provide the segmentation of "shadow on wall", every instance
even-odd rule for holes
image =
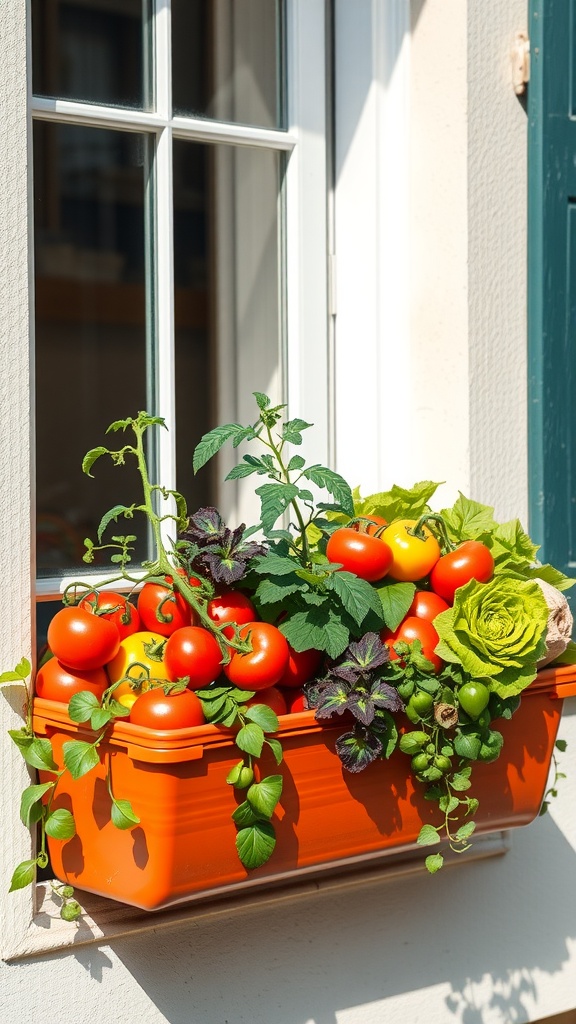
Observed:
[[[123,986],[137,985],[150,1003],[151,1019],[181,1024],[337,1024],[362,1018],[406,1024],[411,994],[416,993],[419,1019],[464,1024],[527,1022],[536,994],[534,971],[556,975],[568,958],[568,945],[576,939],[576,889],[566,881],[574,877],[576,853],[549,816],[514,834],[511,852],[501,859],[452,868],[432,878],[427,876],[333,895],[314,897],[277,910],[266,908],[232,915],[227,921],[197,921],[174,933],[150,933],[114,944],[114,955],[126,967]],[[111,986],[113,966],[105,950],[79,949],[74,956],[95,980]],[[405,997],[392,1006],[387,1001]]]

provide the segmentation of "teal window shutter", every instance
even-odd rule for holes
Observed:
[[[529,141],[528,146],[528,312],[530,532],[541,547],[540,557],[573,575],[576,564],[576,145],[576,0],[531,0],[530,11],[531,75],[528,96]]]

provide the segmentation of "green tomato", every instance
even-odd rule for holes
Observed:
[[[457,693],[458,701],[463,710],[467,714],[473,719],[477,719],[487,706],[490,698],[490,692],[486,686],[480,682],[469,681],[463,684],[459,689]]]
[[[434,701],[432,695],[423,690],[416,690],[411,697],[407,706],[422,717],[428,714],[432,709]]]
[[[443,773],[450,771],[452,767],[452,763],[450,759],[443,755],[440,754],[435,756],[433,761],[434,767],[441,771]]]
[[[414,756],[411,761],[411,766],[414,772],[419,773],[427,769],[429,765],[430,761],[429,755],[423,752]]]

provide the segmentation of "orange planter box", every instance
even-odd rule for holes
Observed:
[[[150,911],[199,897],[235,890],[247,885],[296,877],[308,868],[342,865],[354,858],[386,852],[396,853],[413,848],[423,823],[439,823],[437,804],[424,800],[422,787],[410,776],[410,759],[398,751],[389,761],[377,761],[356,776],[344,771],[333,747],[343,728],[342,722],[319,725],[310,711],[280,718],[284,760],[279,769],[272,760],[267,769],[284,775],[283,794],[274,819],[278,844],[269,862],[251,873],[244,869],[235,851],[236,829],[230,817],[237,803],[233,788],[224,779],[240,756],[229,731],[210,725],[169,732],[157,732],[118,721],[100,747],[101,764],[76,782],[66,772],[53,805],[70,808],[76,819],[77,835],[67,842],[48,840],[54,876],[82,889]],[[576,695],[576,667],[543,670],[523,696],[521,706],[511,720],[497,723],[506,743],[497,762],[473,765],[471,794],[478,798],[477,834],[527,824],[538,814],[545,789],[564,697]],[[63,704],[36,698],[34,702],[34,730],[52,739],[57,762],[62,765],[62,743],[70,739],[94,740],[91,729],[71,723]],[[115,796],[130,800],[141,821],[135,828],[121,832],[112,825],[105,776],[109,758]]]

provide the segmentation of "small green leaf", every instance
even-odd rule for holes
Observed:
[[[71,720],[77,723],[83,723],[89,721],[94,711],[101,708],[100,703],[96,695],[88,691],[82,691],[74,694],[70,699],[68,707],[68,713]]]
[[[560,740],[556,740],[555,745],[556,749],[557,749],[561,752],[565,752],[567,748],[567,741],[562,739],[558,739]]]
[[[421,829],[416,842],[420,845],[435,845],[440,843],[440,837],[438,833],[438,829],[431,825],[425,823]]]
[[[249,805],[256,814],[267,817],[271,817],[277,804],[280,799],[282,791],[283,780],[281,775],[273,775],[265,778],[258,783],[251,785],[246,794]]]
[[[260,726],[263,732],[274,733],[278,730],[279,726],[278,718],[275,712],[271,708],[264,704],[254,704],[249,707],[246,713],[246,718]]]
[[[299,418],[296,418],[285,422],[282,431],[282,436],[283,440],[291,444],[300,445],[302,442],[302,431],[313,425]],[[301,464],[304,465],[304,459]],[[298,468],[302,468],[300,465]]]
[[[114,799],[112,803],[111,812],[111,820],[115,827],[121,830],[126,830],[132,828],[140,823],[140,819],[134,812],[130,801],[122,799],[118,800]]]
[[[78,779],[94,768],[99,764],[99,756],[97,750],[94,745],[83,741],[68,741],[63,743],[64,764],[74,779]]]
[[[26,732],[24,728],[21,728],[16,730],[8,730],[9,735],[25,758],[25,753],[30,747],[35,740],[35,737]]]
[[[338,474],[327,468],[320,465],[315,465],[302,470],[302,474],[314,484],[329,491],[347,515],[354,516],[354,504],[351,490],[345,479]]]
[[[453,790],[457,792],[463,792],[469,789],[471,785],[469,779],[465,776],[463,772],[453,774],[450,783]]]
[[[434,874],[442,868],[444,861],[443,855],[438,853],[436,854],[427,856],[425,860],[425,864],[426,868],[430,874]]]
[[[283,749],[281,743],[276,739],[272,738],[268,738],[264,741],[270,748],[274,756],[277,765],[280,765],[283,759]]]
[[[459,842],[465,841],[472,835],[475,830],[476,826],[475,822],[470,821],[460,827],[457,831],[454,838]]]
[[[261,727],[255,723],[249,723],[241,728],[236,736],[236,744],[240,750],[257,757],[260,756],[264,741],[264,733]]]
[[[25,681],[31,671],[31,665],[27,658],[22,658],[20,662],[16,666],[13,672],[8,671],[0,674],[0,683],[19,682]]]
[[[21,797],[20,810],[20,818],[24,825],[29,828],[31,824],[39,820],[42,815],[42,796],[55,786],[55,781],[47,783],[32,785],[23,790]]]
[[[292,500],[298,496],[298,487],[292,484],[278,483],[269,483],[258,487],[255,493],[259,495],[261,502],[261,518],[262,526],[265,532],[272,529],[278,519],[288,508]]]
[[[380,623],[383,619],[382,608],[377,593],[369,583],[348,572],[343,571],[334,573],[326,579],[326,587],[332,590],[337,594],[345,609],[359,627],[370,610],[375,611],[380,617]]]
[[[474,728],[464,727],[458,731],[454,739],[454,748],[458,756],[471,760],[476,760],[479,756],[482,746],[482,737]]]
[[[262,392],[255,391],[253,395],[256,401],[258,408],[262,411],[266,410],[270,406],[271,402],[270,398]]]
[[[236,848],[241,862],[247,870],[252,870],[266,863],[273,853],[276,843],[275,832],[271,823],[267,821],[259,821],[239,831],[236,838]]]
[[[95,731],[100,731],[104,726],[108,724],[114,716],[112,709],[106,709],[99,707],[92,712],[90,720],[91,728]],[[129,709],[125,709],[119,713],[122,715]]]
[[[42,739],[36,738],[29,746],[20,748],[27,763],[40,770],[57,771],[58,769],[53,757],[53,751],[50,739]]]
[[[45,825],[46,832],[50,837],[60,840],[66,840],[72,838],[76,832],[74,819],[72,813],[65,808],[59,808],[52,812],[46,820]]]
[[[36,873],[36,860],[25,860],[18,865],[15,870],[12,877],[9,892],[15,891],[19,889],[23,888],[34,881]]]
[[[82,472],[91,477],[93,476],[91,470],[95,462],[103,455],[108,454],[108,450],[104,447],[98,447],[89,451],[84,457],[82,464]]]
[[[130,508],[123,505],[117,505],[104,514],[104,515],[101,519],[97,532],[98,540],[101,544],[104,531],[111,521],[117,522],[120,516],[126,513],[130,514],[125,518],[129,518],[132,516],[134,505]]]
[[[253,825],[256,821],[260,820],[257,814],[254,812],[249,803],[245,799],[235,810],[231,816],[236,825],[240,828]]]

